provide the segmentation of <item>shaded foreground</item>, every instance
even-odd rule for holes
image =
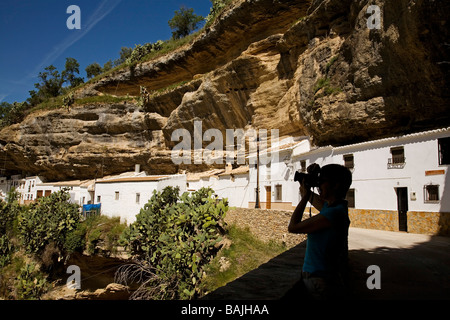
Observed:
[[[410,299],[431,300],[450,299],[450,238],[426,236],[427,242],[414,242],[409,246],[404,246],[402,242],[397,248],[394,243],[387,245],[384,237],[388,234],[403,238],[407,241],[416,235],[404,233],[357,229],[363,233],[349,236],[349,291],[347,298],[351,300],[401,300]],[[254,270],[218,289],[203,298],[205,300],[261,300],[284,299],[307,299],[297,284],[300,279],[300,272],[306,247],[306,241],[302,243],[276,257]],[[367,268],[372,265],[379,265],[381,272],[381,289],[368,289],[366,283],[368,279],[372,274],[367,272]],[[366,248],[350,249],[360,244],[359,237],[365,237],[369,234],[381,245],[369,246]],[[398,241],[394,237],[391,241]]]
[[[417,235],[405,233],[363,229],[351,228],[349,236],[349,292],[346,298],[352,300],[450,300],[450,238],[446,237]],[[273,300],[308,299],[296,284],[300,279],[300,272],[306,248],[306,240],[296,246],[284,252],[253,270],[221,287],[205,296],[201,300]],[[95,274],[82,274],[83,290],[93,291],[97,288],[104,288],[113,282],[115,271],[125,260],[104,258],[101,262],[98,258],[78,257],[71,261],[96,270]],[[132,292],[116,287],[112,287],[108,290],[104,290],[100,295],[91,294],[84,297],[82,292],[76,298],[68,294],[65,299],[114,300],[126,300]],[[372,265],[378,265],[381,271],[381,289],[368,290],[366,282],[372,274],[367,272],[367,268]]]

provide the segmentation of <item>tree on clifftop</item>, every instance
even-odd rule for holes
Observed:
[[[86,70],[87,78],[90,79],[99,75],[102,73],[102,69],[100,65],[99,64],[95,62],[86,67],[85,72]]]
[[[83,83],[84,83],[84,81],[82,77],[77,77],[76,74],[79,74],[79,68],[80,66],[77,60],[73,58],[66,58],[65,69],[62,73],[62,77],[64,81],[64,82],[69,83],[69,88],[73,88]]]
[[[175,15],[168,23],[171,29],[173,30],[172,35],[173,39],[177,39],[182,38],[190,34],[190,33],[198,28],[200,24],[204,19],[202,16],[194,14],[193,9],[191,8],[187,8],[182,6],[179,11],[175,11]]]
[[[77,76],[79,73],[79,64],[75,58],[66,58],[65,69],[60,73],[55,66],[51,65],[45,68],[44,71],[39,73],[38,77],[40,81],[34,85],[38,91],[30,91],[31,99],[34,103],[38,103],[47,98],[56,97],[64,93],[63,83],[68,83],[67,88],[73,88],[84,82],[83,78]]]
[[[46,67],[44,72],[40,72],[38,76],[40,82],[35,84],[35,88],[39,90],[38,93],[43,98],[56,97],[61,94],[62,85],[64,82],[63,78],[57,70],[55,66],[51,65]]]

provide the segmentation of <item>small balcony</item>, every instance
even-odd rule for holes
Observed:
[[[388,161],[387,168],[390,169],[403,169],[405,166],[406,162],[406,158],[404,157],[391,157],[393,158],[389,158]]]

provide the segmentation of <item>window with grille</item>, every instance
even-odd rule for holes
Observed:
[[[115,200],[119,200],[119,192],[116,191],[115,194]]]
[[[403,163],[405,162],[404,149],[403,147],[399,147],[397,148],[393,148],[391,149],[392,159],[392,163],[395,164]]]
[[[391,148],[391,153],[392,157],[388,160],[388,169],[397,168],[403,168],[405,165],[405,160],[404,146],[400,147]]]
[[[436,202],[440,200],[439,197],[439,185],[435,185],[429,184],[431,185],[425,185],[424,188],[424,197],[425,202]]]

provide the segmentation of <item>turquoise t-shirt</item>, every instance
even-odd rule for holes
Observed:
[[[320,213],[331,222],[331,227],[308,234],[307,239],[307,244],[303,267],[303,271],[322,277],[332,277],[341,271],[347,261],[348,247],[348,230],[350,223],[348,216],[348,206],[346,201],[343,201],[334,206],[330,207],[326,201]]]

